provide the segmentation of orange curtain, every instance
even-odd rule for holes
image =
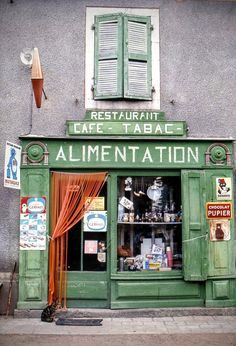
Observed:
[[[50,242],[49,259],[49,293],[48,302],[50,304],[57,299],[60,306],[64,298],[64,307],[66,307],[66,293],[67,279],[66,281],[67,267],[68,239],[68,231],[83,218],[85,212],[88,210],[89,204],[85,205],[86,200],[89,196],[91,202],[93,198],[98,196],[107,178],[107,172],[91,173],[87,173],[80,174],[74,173],[52,172],[51,207],[52,212],[51,219],[51,225],[52,229]]]

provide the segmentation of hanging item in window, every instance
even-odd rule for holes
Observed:
[[[127,198],[123,196],[120,200],[119,203],[126,208],[130,210],[131,209],[133,208],[133,202],[131,201]]]
[[[158,177],[153,181],[153,185],[150,186],[147,190],[147,196],[152,200],[155,202],[161,199],[163,188],[164,190],[163,182],[161,178],[162,177]]]
[[[98,252],[98,241],[96,240],[85,240],[84,243],[84,254],[97,254]]]

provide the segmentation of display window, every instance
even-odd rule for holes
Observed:
[[[117,216],[117,256],[118,260],[117,271],[170,271],[182,269],[182,214],[181,191],[181,181],[180,176],[135,176],[119,176],[117,181],[118,199],[117,203],[118,207]]]

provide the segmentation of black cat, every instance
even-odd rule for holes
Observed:
[[[54,320],[55,311],[56,311],[58,303],[57,301],[56,301],[51,304],[46,306],[43,310],[41,314],[41,321],[46,322],[53,322]]]

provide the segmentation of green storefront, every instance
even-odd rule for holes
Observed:
[[[187,137],[186,122],[166,122],[162,113],[128,112],[88,112],[84,121],[67,121],[67,137],[21,137],[22,144],[20,246],[19,294],[18,309],[42,309],[48,302],[49,246],[52,229],[51,219],[54,208],[51,197],[51,180],[54,172],[91,174],[97,172],[107,172],[107,179],[99,195],[84,214],[82,219],[68,231],[67,278],[67,307],[109,308],[113,309],[126,308],[191,307],[201,306],[212,307],[225,307],[236,306],[234,239],[233,186],[233,139],[198,139]],[[45,201],[44,215],[36,206],[35,201]],[[32,218],[29,222],[23,218]]]

